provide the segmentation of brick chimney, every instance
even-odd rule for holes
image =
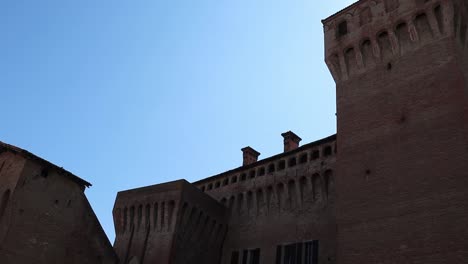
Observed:
[[[247,147],[241,149],[241,150],[243,153],[243,166],[244,166],[257,162],[258,158],[258,156],[261,154],[249,146]]]
[[[299,147],[299,143],[302,139],[294,133],[291,131],[286,132],[281,134],[283,136],[284,140],[284,152],[287,152],[295,149]]]

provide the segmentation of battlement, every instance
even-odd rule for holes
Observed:
[[[204,192],[211,192],[219,189],[223,191],[224,187],[229,187],[233,185],[247,185],[251,184],[251,181],[262,176],[270,176],[274,174],[282,173],[290,169],[298,167],[307,164],[319,164],[330,157],[334,156],[336,152],[336,136],[334,135],[327,138],[314,142],[305,145],[288,152],[282,153],[246,166],[240,167],[236,169],[207,178],[193,183],[197,187]]]
[[[454,22],[455,5],[464,5],[463,1],[449,0],[380,0],[376,1],[362,0],[323,20],[325,39],[325,60],[336,82],[346,81],[353,76],[362,74],[373,68],[381,66],[391,69],[391,61],[403,55],[419,48],[435,40],[454,35],[458,24]]]

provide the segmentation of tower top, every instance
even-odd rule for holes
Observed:
[[[452,1],[443,0],[361,0],[323,20],[325,40],[325,60],[336,82],[347,81],[351,76],[366,72],[375,66],[382,65],[386,67],[390,60],[394,59],[404,53],[415,49],[435,39],[439,39],[452,33],[453,23],[450,19],[453,9]]]

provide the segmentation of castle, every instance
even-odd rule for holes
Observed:
[[[468,134],[468,47],[467,32],[468,2],[463,0],[361,0],[324,20],[325,60],[336,83],[337,99],[337,134],[317,141],[300,146],[301,137],[290,131],[283,133],[284,152],[258,161],[260,153],[250,147],[243,148],[243,163],[241,167],[192,183],[181,180],[119,192],[113,210],[116,238],[112,248],[82,192],[89,183],[60,168],[25,151],[6,144],[0,144],[0,263],[114,263],[147,264],[151,263],[260,264],[322,264],[467,263],[468,255]]]

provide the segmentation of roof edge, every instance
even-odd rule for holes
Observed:
[[[47,166],[57,170],[59,173],[77,183],[78,184],[89,188],[92,184],[81,178],[66,170],[62,167],[60,167],[34,154],[26,150],[10,144],[5,143],[1,141],[0,142],[0,151],[5,150],[9,151],[13,153],[21,155],[26,158],[32,160],[37,161],[46,165]]]
[[[194,185],[213,180],[227,175],[252,168],[264,163],[268,163],[269,161],[277,159],[298,152],[302,151],[305,149],[311,148],[324,143],[331,141],[336,140],[336,134],[305,144],[295,149],[290,151],[277,154],[258,161],[254,163],[250,164],[246,166],[241,166],[234,169],[230,170],[205,178],[196,181],[190,183],[194,184]]]

